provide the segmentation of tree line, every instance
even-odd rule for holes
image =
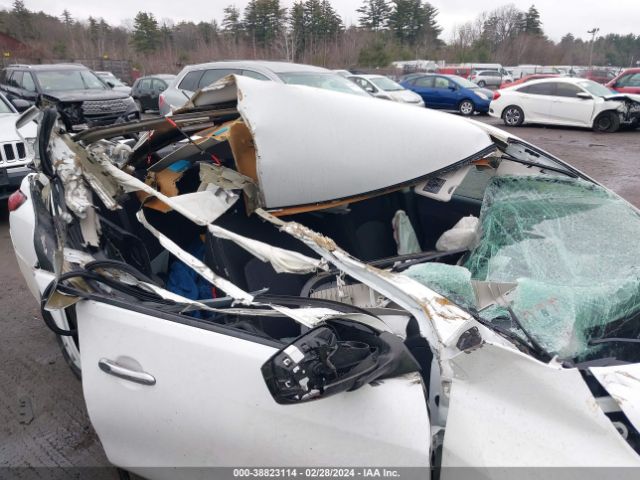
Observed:
[[[428,59],[452,62],[497,62],[507,65],[525,63],[583,65],[589,63],[590,39],[582,39],[568,32],[558,43],[553,41],[545,34],[542,13],[533,5],[525,11],[510,4],[479,14],[474,20],[455,26],[449,38],[444,38],[437,7],[425,0],[364,0],[357,10],[358,20],[356,25],[346,25],[329,0],[297,0],[287,9],[280,0],[250,0],[243,10],[229,4],[220,18],[197,22],[174,22],[170,19],[158,18],[151,12],[139,11],[128,25],[114,26],[100,18],[76,19],[68,9],[58,15],[30,10],[23,0],[14,0],[11,9],[0,10],[0,31],[21,41],[25,46],[25,52],[4,52],[4,56],[25,57],[38,61],[98,58],[126,59],[145,72],[175,72],[185,64],[232,58],[273,59],[321,65],[334,68],[383,67],[395,60]],[[609,34],[597,37],[593,45],[593,64],[628,66],[640,60],[640,35]]]

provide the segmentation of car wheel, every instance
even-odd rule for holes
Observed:
[[[81,379],[81,368],[79,346],[77,335],[69,336],[56,335],[56,339],[62,352],[63,358],[76,378]],[[61,328],[65,330],[72,330],[76,329],[75,311],[74,307],[70,307],[62,312],[63,318],[61,322],[55,321],[50,312],[43,310],[42,312],[43,316],[47,316],[49,322],[53,322]]]
[[[469,116],[473,114],[475,110],[475,106],[473,102],[469,100],[464,100],[459,104],[458,109],[460,113],[461,114],[465,116]]]
[[[520,107],[512,105],[505,108],[503,112],[502,117],[504,124],[508,126],[520,126],[524,121],[524,113]]]
[[[479,81],[477,85],[482,88],[486,87],[486,82],[482,80],[480,81]]]
[[[137,99],[133,100],[135,101],[136,106],[141,114],[145,112],[145,110],[142,105],[140,101]]]
[[[617,131],[620,127],[620,118],[615,112],[611,111],[607,111],[601,113],[595,120],[593,126],[593,130],[599,132],[612,133]]]

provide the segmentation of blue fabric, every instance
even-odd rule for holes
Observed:
[[[187,298],[194,300],[209,299],[213,297],[212,288],[213,286],[186,264],[181,261],[176,259],[170,266],[168,278],[166,285],[167,290]],[[200,260],[204,260],[204,244],[198,239],[187,248],[187,252]],[[200,312],[193,312],[193,316],[200,318]]]
[[[178,161],[177,161],[172,165],[168,167],[168,169],[174,172],[178,172],[178,173],[186,170],[191,164],[192,163],[186,160],[180,160]]]

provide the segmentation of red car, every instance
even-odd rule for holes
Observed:
[[[531,75],[526,75],[512,82],[504,82],[500,85],[500,89],[513,86],[519,85],[527,82],[533,80],[561,76],[557,74],[529,74]]]
[[[602,84],[606,84],[616,76],[610,70],[606,69],[593,69],[591,70],[586,70],[580,73],[579,77],[588,79]]]
[[[632,68],[624,71],[608,83],[605,85],[611,89],[623,93],[640,94],[640,68]]]

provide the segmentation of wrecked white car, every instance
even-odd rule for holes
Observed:
[[[451,467],[640,466],[640,219],[635,208],[567,164],[503,131],[451,115],[304,87],[231,76],[194,94],[189,104],[167,117],[92,129],[73,135],[64,132],[54,110],[41,112],[36,169],[22,184],[23,203],[11,213],[11,235],[20,267],[33,294],[41,301],[45,323],[57,334],[72,368],[81,375],[88,413],[111,463],[153,478],[182,478],[202,472],[149,469],[159,467],[330,465]],[[389,125],[384,135],[371,125]]]

